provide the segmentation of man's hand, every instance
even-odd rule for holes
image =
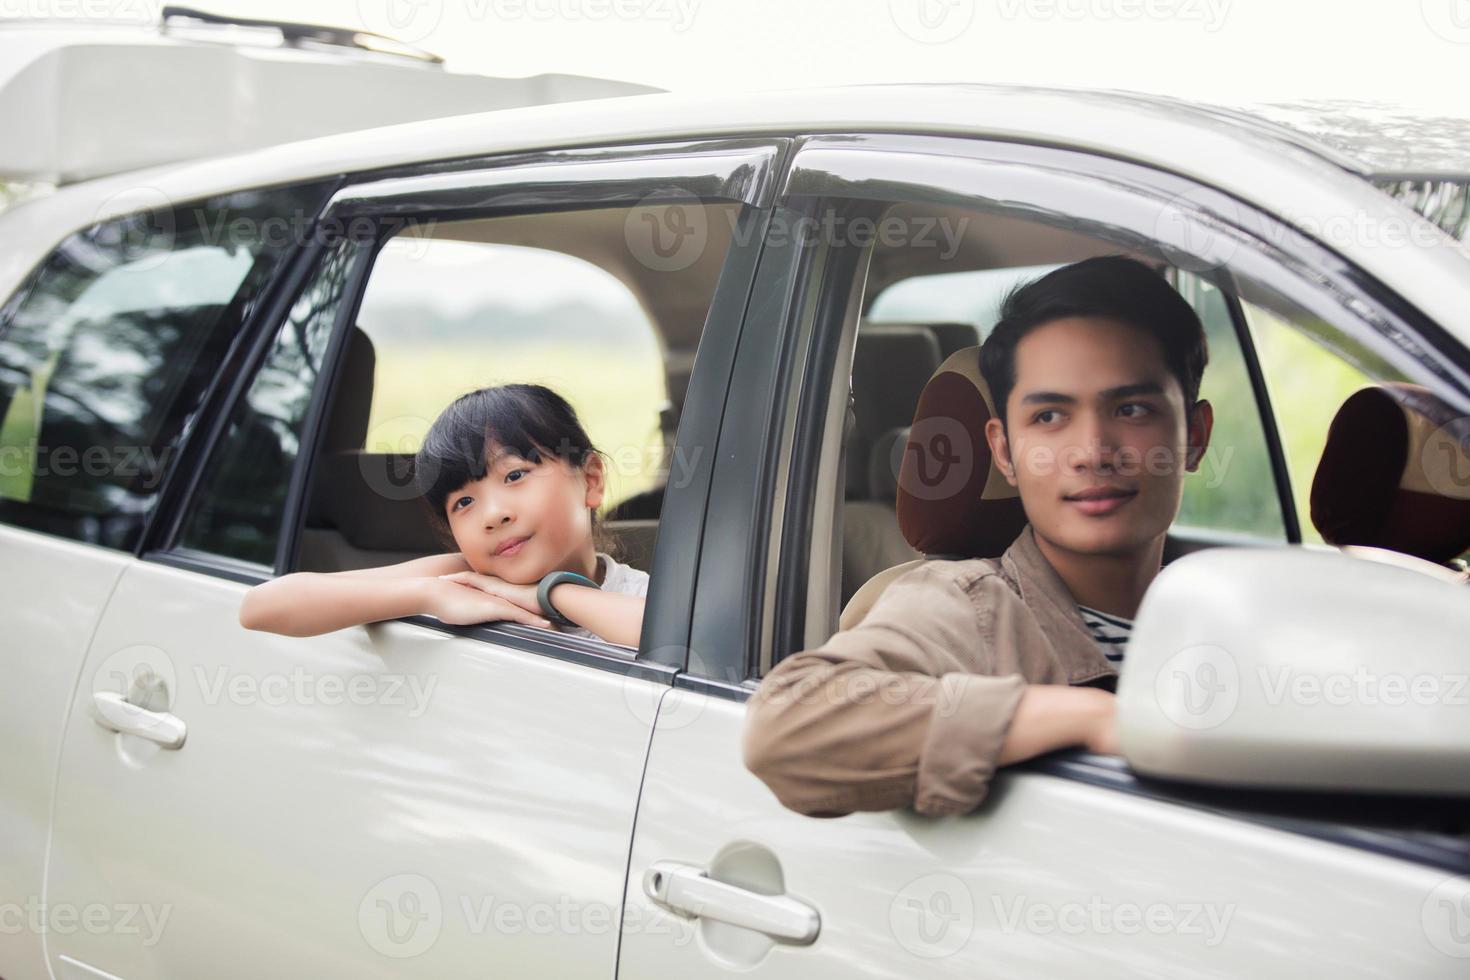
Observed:
[[[1081,745],[1093,752],[1103,754],[1118,754],[1115,695],[1099,688],[1033,684],[1028,686],[1016,708],[998,760],[1000,765],[1007,765],[1058,749]]]
[[[1085,743],[1087,750],[1094,753],[1110,755],[1121,755],[1118,739],[1116,713],[1116,697],[1109,693],[1105,700],[1101,701],[1097,716],[1091,721]]]
[[[511,621],[542,628],[550,629],[553,625],[538,611],[531,611],[511,599],[495,594],[471,584],[449,580],[457,576],[426,579],[426,611],[448,625],[469,625],[498,621]],[[527,586],[515,586],[502,582],[508,589],[525,589]],[[475,575],[475,573],[457,573],[457,575]],[[530,600],[535,603],[534,590]]]

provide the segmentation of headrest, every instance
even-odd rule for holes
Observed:
[[[344,360],[337,384],[332,411],[324,433],[323,452],[364,449],[375,384],[375,351],[371,339],[360,327],[354,325],[348,336]]]
[[[847,449],[846,496],[850,499],[870,499],[873,495],[868,482],[868,462],[874,440],[886,431],[909,423],[916,409],[916,394],[940,363],[939,346],[934,332],[922,325],[904,324],[875,324],[860,328],[856,339],[852,372],[855,418]]]
[[[1470,417],[1462,416],[1422,385],[1394,382],[1360,389],[1343,402],[1331,425],[1310,491],[1310,514],[1314,525],[1328,543],[1385,548],[1442,564],[1470,548]]]
[[[941,364],[922,390],[899,465],[896,507],[900,528],[910,545],[923,554],[974,557],[998,557],[1016,538],[1027,523],[1017,491],[995,467],[984,433],[986,421],[999,415],[993,411],[991,396],[979,370],[979,346],[958,350]]]
[[[934,335],[938,344],[940,361],[962,349],[980,344],[981,340],[980,332],[976,324],[964,322],[872,321],[865,319],[860,323],[859,336],[876,328],[905,327],[922,327]]]
[[[873,499],[891,503],[895,502],[899,484],[898,477],[901,460],[900,454],[907,442],[911,427],[906,425],[900,428],[892,428],[878,435],[873,443],[868,462],[868,483]]]
[[[426,504],[413,481],[413,454],[371,453],[358,449],[328,453],[319,458],[316,478],[314,525],[335,528],[356,548],[373,551],[412,552],[426,554],[446,550],[446,543],[432,525]]]

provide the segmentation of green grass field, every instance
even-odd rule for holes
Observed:
[[[565,396],[576,409],[594,444],[609,456],[609,505],[663,481],[668,463],[659,451],[658,412],[666,396],[662,365],[645,350],[629,351],[607,347],[572,350],[550,344],[469,354],[438,348],[381,348],[366,449],[383,452],[415,452],[433,419],[456,397],[482,386],[512,382],[542,383]],[[1307,540],[1320,541],[1308,515],[1308,490],[1334,411],[1350,393],[1370,381],[1366,376],[1287,325],[1267,316],[1253,317],[1253,327],[1287,455],[1301,525]],[[1241,451],[1223,459],[1223,467],[1190,476],[1180,521],[1200,526],[1272,534],[1274,498],[1268,465],[1260,454]],[[0,425],[0,497],[28,501],[33,480],[36,395],[25,388],[15,394]],[[1253,395],[1223,360],[1211,363],[1202,393],[1216,405],[1215,453],[1245,449],[1261,440],[1248,410]],[[44,398],[44,376],[38,392]]]
[[[612,348],[569,349],[560,345],[514,347],[494,354],[477,352],[467,355],[444,349],[385,348],[378,351],[378,370],[366,449],[381,452],[416,452],[432,420],[454,399],[479,387],[515,382],[543,384],[570,401],[594,445],[609,456],[609,505],[660,482],[659,411],[667,396],[661,363],[646,350],[634,353]]]

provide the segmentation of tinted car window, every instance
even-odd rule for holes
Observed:
[[[205,480],[188,513],[181,542],[184,547],[266,566],[274,566],[284,507],[308,409],[353,264],[367,246],[347,240],[333,247],[281,326],[273,344],[245,399],[235,410],[226,434],[207,466]]]
[[[137,212],[69,236],[43,264],[0,320],[0,521],[119,549],[134,549],[172,457],[196,413],[220,363],[297,237],[292,231],[322,203],[327,188],[319,186],[240,193],[199,203]]]

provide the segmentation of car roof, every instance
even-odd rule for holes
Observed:
[[[0,143],[0,179],[36,184],[66,184],[188,160],[247,151],[335,133],[479,111],[660,91],[622,81],[556,73],[514,78],[452,72],[428,53],[393,53],[366,46],[368,34],[309,25],[223,18],[166,6],[161,23],[62,23],[26,20],[0,23],[0,129],[10,137]]]
[[[58,236],[90,222],[136,209],[127,192],[141,187],[172,201],[188,201],[232,190],[292,183],[340,173],[384,171],[421,163],[555,149],[741,136],[777,136],[828,133],[894,133],[950,135],[1069,148],[1130,161],[1192,179],[1290,222],[1318,239],[1347,213],[1372,226],[1413,221],[1430,224],[1368,183],[1373,171],[1365,162],[1270,120],[1169,98],[1120,92],[971,84],[926,83],[873,85],[706,95],[666,93],[500,110],[358,131],[86,182],[23,204],[0,218],[0,232],[53,229]],[[1329,246],[1420,305],[1424,313],[1470,344],[1470,251],[1432,225],[1428,243],[1393,249],[1350,233]],[[17,274],[0,252],[0,294]]]

